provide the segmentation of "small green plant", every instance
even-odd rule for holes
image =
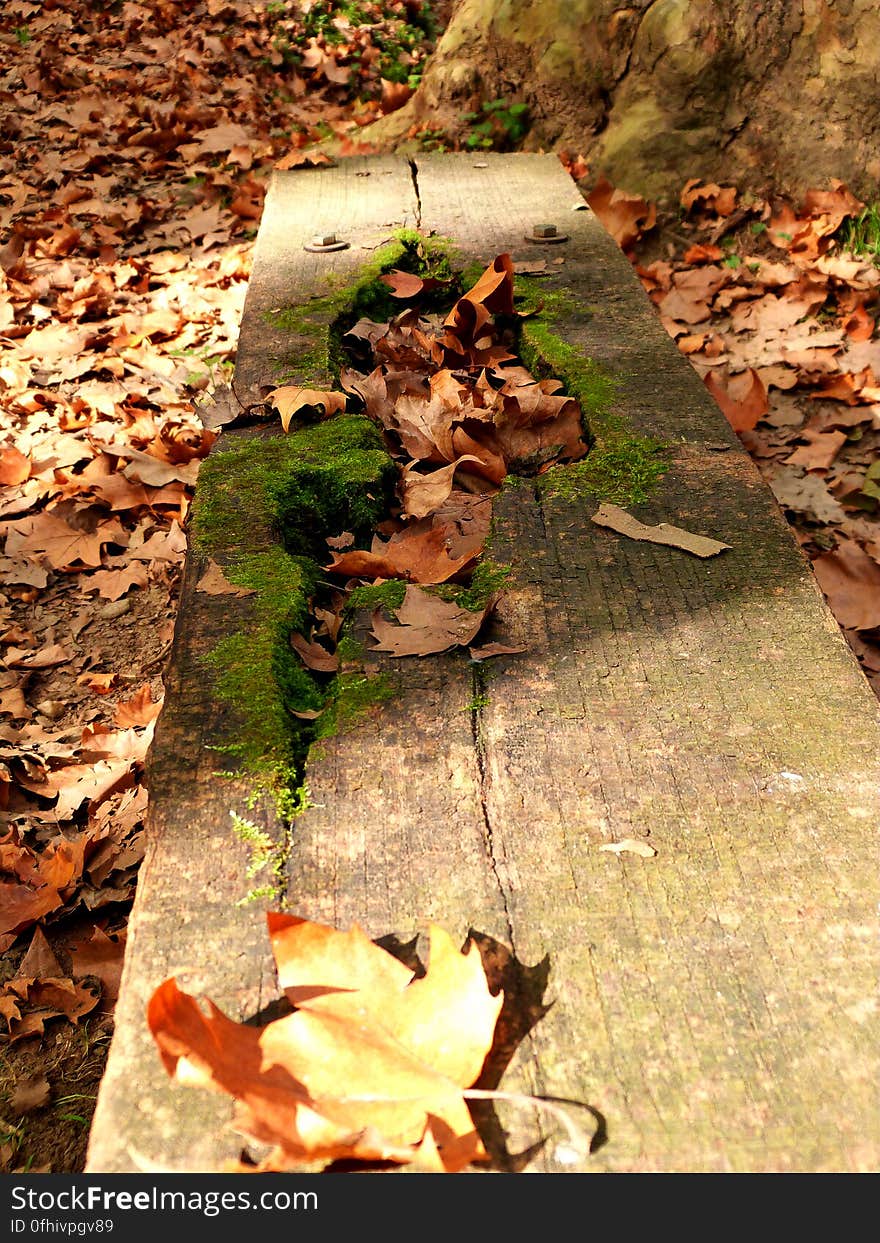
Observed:
[[[452,145],[448,136],[442,129],[424,128],[417,133],[416,137],[422,151],[427,152],[437,151],[444,152],[450,150]]]
[[[880,201],[866,206],[856,218],[850,218],[843,222],[835,237],[840,248],[858,256],[868,256],[876,262],[880,260]]]
[[[74,1101],[90,1101],[93,1105],[97,1097],[87,1094],[73,1094],[60,1097],[52,1104],[56,1110],[60,1107],[68,1106]],[[60,1121],[75,1122],[83,1126],[90,1126],[90,1117],[86,1117],[82,1114],[73,1112],[69,1108],[65,1108],[63,1112],[56,1115]]]
[[[28,28],[25,25],[14,29],[14,34],[20,45],[24,46],[30,43],[32,38]]]
[[[528,105],[524,103],[509,103],[505,97],[481,103],[479,111],[464,113],[462,119],[470,124],[470,131],[465,140],[465,146],[468,150],[487,149],[508,150],[513,148],[522,140],[528,129]]]
[[[765,222],[761,221],[752,221],[749,225],[749,229],[752,234],[757,236],[766,232],[767,226]]]
[[[265,831],[252,821],[230,811],[234,834],[250,849],[250,858],[246,870],[246,878],[252,879],[265,868],[269,868],[271,880],[257,888],[253,888],[236,904],[242,906],[264,898],[269,899],[276,898],[281,885],[287,854],[287,842],[277,842]]]

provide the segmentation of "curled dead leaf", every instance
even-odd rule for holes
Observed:
[[[296,413],[302,409],[311,408],[320,409],[326,418],[345,409],[346,395],[337,392],[318,390],[297,386],[282,386],[269,392],[267,399],[279,412],[283,429],[287,432]]]

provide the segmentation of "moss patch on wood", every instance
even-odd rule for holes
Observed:
[[[396,466],[382,448],[381,435],[366,418],[346,415],[283,436],[234,440],[220,445],[203,466],[193,512],[194,547],[206,556],[222,555],[226,579],[255,593],[247,602],[248,623],[222,639],[209,655],[219,697],[235,709],[238,732],[221,750],[235,756],[260,789],[274,794],[280,815],[289,820],[302,807],[304,763],[311,743],[352,720],[369,699],[349,672],[333,678],[310,671],[290,647],[290,635],[307,630],[310,601],[319,587],[328,553],[325,537],[351,529],[358,538],[367,538],[386,511],[396,480]],[[314,721],[297,718],[296,712],[321,713]],[[383,687],[373,687],[372,703],[386,695]]]
[[[590,450],[587,456],[579,462],[553,467],[537,478],[538,488],[545,494],[569,497],[587,496],[620,504],[642,503],[669,467],[668,448],[662,441],[636,433],[625,418],[613,410],[618,384],[615,378],[564,340],[553,329],[563,315],[568,323],[589,318],[591,311],[567,291],[544,290],[538,281],[518,277],[516,287],[522,310],[535,312],[521,323],[519,351],[525,365],[538,377],[554,377],[563,381],[566,391],[577,399],[583,411]]]
[[[303,807],[305,765],[311,745],[350,726],[365,710],[394,696],[394,678],[365,672],[361,643],[344,634],[339,645],[340,671],[333,676],[308,669],[290,647],[291,634],[307,632],[312,599],[320,589],[329,537],[351,530],[357,544],[364,545],[387,512],[397,480],[397,467],[384,448],[380,431],[364,416],[347,414],[283,435],[222,440],[202,468],[193,516],[194,545],[202,554],[221,557],[228,581],[255,591],[247,606],[248,624],[222,639],[211,655],[219,697],[234,708],[240,735],[226,747],[263,788],[274,792],[280,814],[289,819]],[[518,278],[517,297],[536,313],[518,323],[518,353],[534,375],[558,377],[582,408],[590,452],[582,462],[555,467],[537,478],[541,491],[567,496],[587,495],[623,503],[642,500],[666,468],[660,443],[635,434],[612,409],[616,382],[553,331],[562,316],[569,323],[591,312],[568,293],[546,290],[536,282]],[[361,317],[384,321],[403,309],[379,277],[393,267],[445,281],[433,297],[444,308],[481,275],[481,264],[458,271],[456,249],[450,241],[401,230],[350,278],[317,300],[272,314],[272,323],[295,338],[287,363],[298,382],[331,386],[344,359],[344,332]],[[490,560],[487,547],[469,582],[428,589],[467,608],[479,611],[504,584],[510,568]],[[396,581],[355,589],[345,605],[348,626],[358,610],[395,609],[403,602],[405,583]]]
[[[475,265],[457,270],[458,249],[449,239],[425,235],[415,230],[400,229],[395,231],[391,241],[379,248],[350,277],[328,276],[328,293],[307,303],[267,313],[266,321],[294,338],[296,342],[278,364],[278,383],[290,379],[305,385],[321,386],[331,383],[346,361],[342,337],[358,319],[367,318],[382,322],[398,314],[407,304],[392,296],[388,287],[379,278],[394,268],[445,282],[440,288],[420,301],[423,310],[452,301],[463,291]],[[473,280],[479,277],[483,267],[477,267]]]
[[[345,415],[284,435],[220,443],[201,468],[198,493],[192,520],[196,547],[207,555],[239,547],[244,533],[258,529],[270,530],[290,553],[327,558],[326,537],[351,529],[356,537],[369,535],[385,512],[396,482],[396,468],[384,448],[380,432],[363,416]]]

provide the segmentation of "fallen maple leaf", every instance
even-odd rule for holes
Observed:
[[[461,954],[443,929],[431,926],[429,968],[422,979],[374,943],[355,924],[348,933],[292,916],[271,913],[267,918],[281,985],[297,1010],[261,1029],[232,1022],[210,1003],[207,1014],[169,978],[151,995],[147,1019],[167,1073],[179,1081],[230,1093],[239,1101],[238,1129],[276,1147],[261,1169],[289,1169],[298,1162],[349,1159],[412,1162],[418,1158],[427,1135],[435,1146],[443,1169],[452,1172],[487,1157],[465,1102],[464,1092],[479,1076],[504,998],[490,994],[480,958],[472,944]]]
[[[873,630],[880,625],[880,565],[870,557],[855,540],[842,539],[835,549],[815,559],[812,564],[820,586],[839,624],[851,630]]]
[[[114,724],[121,728],[128,728],[147,725],[157,717],[162,708],[163,700],[153,702],[150,685],[146,683],[128,700],[119,702],[115,710],[113,720]]]
[[[354,550],[338,554],[325,570],[351,577],[380,578],[401,578],[426,585],[445,582],[476,559],[476,551],[468,551],[456,556],[450,556],[447,530],[442,526],[435,526],[430,517],[409,525],[386,541],[376,540],[374,551]]]
[[[212,595],[231,595],[237,597],[244,597],[255,594],[255,590],[230,582],[226,577],[221,566],[210,558],[205,570],[196,584],[196,591]]]
[[[726,386],[715,372],[710,372],[705,378],[705,384],[733,429],[738,432],[751,431],[768,411],[769,407],[766,390],[759,376],[752,368],[743,374],[729,379]]]
[[[606,229],[623,250],[630,248],[643,233],[654,227],[656,220],[656,205],[647,202],[639,196],[614,187],[605,178],[601,178],[586,197],[587,202]]]
[[[715,183],[702,184],[698,177],[687,182],[680,196],[680,202],[683,209],[688,213],[696,204],[721,216],[731,215],[735,205],[738,190],[732,186],[722,187]]]
[[[302,635],[293,632],[290,636],[290,645],[297,653],[308,668],[322,672],[336,672],[339,667],[339,658],[336,652],[332,653],[320,643],[306,640]]]

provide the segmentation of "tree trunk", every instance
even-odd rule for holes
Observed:
[[[634,0],[627,6],[608,0],[459,0],[418,91],[406,106],[363,132],[363,138],[382,147],[426,144],[417,131],[440,131],[456,142],[465,144],[475,122],[462,116],[497,98],[528,104],[530,126],[525,149],[567,150],[587,157],[593,175],[604,174],[617,185],[659,199],[674,199],[688,177],[737,182],[742,188],[796,192],[838,176],[862,197],[877,198],[880,173],[880,110],[877,106],[877,82],[880,75],[880,8],[874,0]]]

